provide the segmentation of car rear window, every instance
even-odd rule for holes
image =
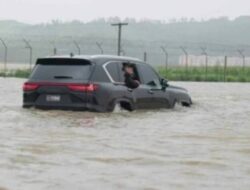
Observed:
[[[61,59],[63,58],[58,59],[54,59],[48,58],[50,59],[38,59],[35,67],[32,73],[30,78],[32,79],[39,80],[57,80],[61,79],[68,80],[66,79],[73,80],[88,80],[90,76],[91,72],[91,62],[87,60],[79,59]]]

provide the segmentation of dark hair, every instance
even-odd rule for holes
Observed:
[[[123,65],[122,69],[124,72],[125,68],[126,67],[134,68],[134,65],[128,62],[124,62]]]

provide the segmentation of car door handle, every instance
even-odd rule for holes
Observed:
[[[148,90],[148,93],[153,94],[154,94],[153,90]]]

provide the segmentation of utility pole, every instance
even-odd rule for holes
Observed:
[[[32,59],[33,49],[28,40],[24,39],[23,40],[25,44],[25,48],[29,49],[30,53],[29,60],[30,68],[30,72],[32,69]]]
[[[118,46],[117,55],[120,56],[121,54],[121,44],[122,32],[122,28],[123,26],[127,26],[129,24],[127,23],[120,23],[122,22],[118,23],[111,24],[111,26],[115,26],[118,27]]]
[[[7,45],[4,40],[0,38],[0,40],[3,45],[5,50],[4,55],[4,76],[6,76],[7,68],[7,61],[8,49]]]
[[[186,78],[188,75],[188,61],[189,55],[187,51],[187,48],[182,46],[179,48],[182,50],[185,55],[185,60],[186,74]]]
[[[205,80],[207,81],[208,66],[208,57],[207,48],[203,47],[200,47],[201,51],[202,51],[202,55],[206,56],[205,57]]]
[[[240,55],[242,58],[242,65],[243,63],[242,67],[244,72],[245,68],[245,57],[244,50],[240,49],[238,50],[237,50]]]
[[[165,47],[163,46],[161,46],[161,48],[165,55],[165,68],[167,71],[168,67],[168,57],[169,55]]]
[[[96,42],[96,44],[99,49],[102,55],[103,53],[104,55],[104,51],[102,47],[102,43]]]
[[[78,54],[81,55],[81,48],[79,44],[74,40],[73,42],[76,47],[78,51]]]

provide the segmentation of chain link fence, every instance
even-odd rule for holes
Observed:
[[[233,77],[239,78],[236,81],[248,81],[250,74],[249,70],[250,64],[250,46],[242,45],[233,46],[220,44],[191,43],[157,42],[130,41],[125,39],[122,44],[122,55],[126,56],[135,57],[145,61],[149,64],[158,69],[163,76],[172,80],[217,81],[234,81]],[[4,75],[11,70],[24,70],[31,69],[35,63],[35,60],[40,57],[55,55],[83,54],[87,55],[100,54],[104,54],[115,55],[117,51],[117,43],[116,39],[97,39],[94,42],[92,39],[82,38],[75,39],[71,36],[58,39],[51,37],[51,39],[34,36],[28,39],[1,39],[0,50],[0,72]]]

